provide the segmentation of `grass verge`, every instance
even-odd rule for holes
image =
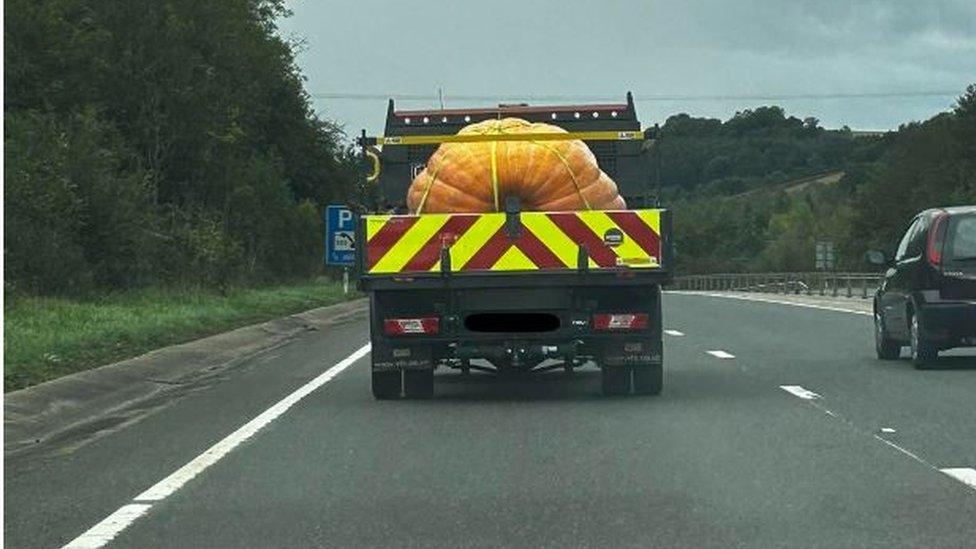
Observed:
[[[6,296],[4,307],[4,392],[16,390],[72,373],[140,355],[153,349],[184,342],[273,318],[339,302],[355,295],[344,296],[341,285],[330,282],[309,282],[280,286],[235,289],[223,296],[213,291],[198,289],[155,289],[107,294],[95,298],[71,299],[38,297]]]

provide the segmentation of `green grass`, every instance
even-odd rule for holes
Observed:
[[[83,370],[139,355],[150,350],[199,338],[242,326],[345,300],[341,285],[330,282],[306,283],[270,287],[233,289],[224,296],[212,291],[196,289],[156,289],[115,293],[84,299],[6,296],[4,307],[4,392],[14,390]]]

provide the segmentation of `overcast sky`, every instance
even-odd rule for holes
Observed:
[[[494,96],[586,96],[622,100],[628,89],[638,96],[637,111],[646,127],[679,112],[726,119],[739,110],[776,103],[797,117],[816,116],[824,127],[850,126],[855,129],[888,129],[948,109],[967,84],[976,83],[976,0],[914,1],[823,0],[637,1],[567,1],[491,0],[463,1],[289,0],[293,15],[279,22],[282,36],[305,43],[298,59],[311,94],[345,94],[375,96],[421,95],[429,98],[397,101],[398,108],[436,108],[437,89],[442,88],[447,108],[498,103]],[[371,133],[381,133],[387,103],[384,99],[315,97],[316,110],[354,134],[364,127]],[[826,94],[874,94],[878,93],[917,94],[898,97],[820,97]],[[489,96],[479,100],[455,99],[451,96]],[[533,103],[574,103],[570,98]]]

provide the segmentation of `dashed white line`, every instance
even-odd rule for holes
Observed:
[[[735,356],[723,350],[708,350],[707,353],[717,358],[724,359],[734,359]]]
[[[900,445],[877,434],[872,434],[874,439],[883,443],[931,470],[936,470],[966,485],[971,488],[976,489],[976,468],[938,468],[917,454]],[[863,432],[859,427],[852,422],[832,412],[817,402],[822,396],[797,385],[781,385],[780,388],[802,399],[812,401],[809,403],[832,417],[836,418],[847,424],[853,430]],[[896,430],[890,427],[881,427],[880,432],[886,434],[894,434]]]
[[[243,442],[247,440],[304,398],[339,375],[340,373],[370,352],[371,345],[367,343],[347,357],[278,402],[177,470],[150,488],[134,498],[134,502],[120,508],[87,531],[63,547],[73,549],[101,547],[109,542],[133,522],[148,511],[152,505],[148,503],[162,500],[175,492],[187,482],[221,459]]]
[[[976,489],[976,469],[970,468],[944,468],[939,471],[963,483],[972,488]]]
[[[686,335],[682,332],[676,330],[668,329],[669,330],[664,330],[664,334],[676,337],[682,337]]]
[[[790,393],[804,400],[813,400],[821,398],[821,395],[806,389],[801,386],[795,385],[780,385],[780,389]]]

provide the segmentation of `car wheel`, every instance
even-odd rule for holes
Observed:
[[[635,394],[657,395],[661,393],[663,384],[663,368],[661,364],[648,365],[650,366],[635,367],[633,370],[633,386]]]
[[[631,383],[631,370],[625,367],[615,366],[604,366],[601,373],[602,389],[603,396],[627,395],[630,391]]]
[[[910,330],[911,336],[911,355],[912,361],[917,369],[926,369],[932,366],[938,355],[938,349],[930,342],[925,340],[921,335],[921,331],[917,314],[912,314]]]
[[[383,400],[396,398],[400,396],[401,386],[401,372],[397,370],[392,371],[376,371],[372,372],[372,393],[376,399]]]
[[[433,390],[434,382],[433,369],[424,369],[422,370],[404,370],[403,375],[404,394],[406,398],[419,399],[431,398],[433,395]]]
[[[874,323],[875,327],[874,331],[877,357],[883,360],[893,360],[899,358],[901,351],[901,345],[888,337],[884,324],[884,319],[881,312],[877,311],[874,314]]]

